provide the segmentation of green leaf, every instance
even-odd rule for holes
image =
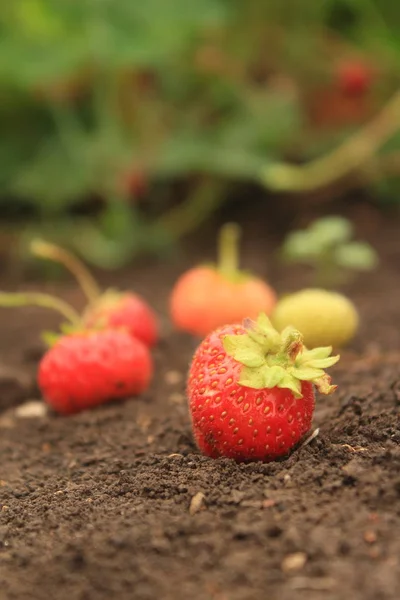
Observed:
[[[269,352],[279,348],[281,341],[280,335],[274,328],[268,317],[263,313],[261,313],[258,318],[254,329],[250,328],[248,331],[248,337],[252,339],[254,342],[263,347],[264,352]]]
[[[278,385],[287,375],[286,371],[282,367],[276,366],[265,368],[264,373],[264,384],[266,388],[272,388]]]
[[[226,335],[223,341],[224,350],[237,361],[248,367],[260,367],[265,361],[265,354],[262,346],[250,338],[246,335]]]
[[[284,259],[288,261],[299,260],[308,260],[317,257],[321,251],[321,244],[310,235],[308,231],[294,231],[287,236],[282,249],[282,255]]]
[[[280,381],[278,385],[279,388],[284,389],[288,389],[292,391],[295,397],[299,398],[302,397],[301,389],[301,385],[300,381],[295,378],[293,378],[290,374],[286,373],[285,378]]]
[[[258,352],[246,349],[247,348],[242,348],[236,350],[233,355],[233,358],[237,361],[246,366],[254,368],[262,366],[265,361],[264,355],[260,348]]]
[[[67,323],[62,323],[59,328],[62,333],[62,334],[67,335],[76,332],[76,325],[69,323],[65,322]]]
[[[353,227],[349,220],[339,216],[328,216],[315,221],[311,226],[309,231],[315,240],[319,240],[324,247],[340,244],[350,239],[353,232]]]
[[[334,356],[328,357],[324,359],[316,359],[308,363],[307,363],[309,367],[319,369],[325,369],[335,364],[339,361],[340,357],[337,355],[338,356]]]
[[[259,370],[246,367],[244,367],[241,372],[240,380],[239,381],[240,385],[248,387],[255,389],[262,389],[265,387],[263,370]]]
[[[255,341],[248,337],[248,336],[244,334],[242,335],[227,335],[224,337],[223,344],[225,351],[232,356],[239,350],[246,349],[246,350],[255,352],[259,351],[259,344]]]
[[[42,340],[46,345],[50,347],[54,345],[59,339],[61,335],[57,333],[52,331],[43,331],[40,336]]]
[[[325,347],[319,347],[309,350],[305,350],[303,353],[299,354],[296,360],[296,364],[307,364],[316,359],[323,359],[329,357],[332,351],[332,346]]]
[[[363,242],[351,242],[339,247],[335,251],[335,258],[338,265],[345,268],[366,271],[371,270],[377,266],[379,261],[378,256],[374,249],[367,243]]]
[[[340,356],[330,356],[333,347],[329,347],[321,347],[305,351],[296,358],[295,365],[297,372],[303,371],[305,369],[325,369],[339,362]]]
[[[270,320],[265,313],[260,313],[257,320],[257,324],[260,329],[263,333],[269,333],[270,331],[274,331],[273,325],[272,324]]]
[[[321,377],[324,375],[324,370],[320,369],[308,367],[301,368],[293,367],[289,369],[288,368],[288,372],[293,375],[296,379],[304,381],[312,381]]]

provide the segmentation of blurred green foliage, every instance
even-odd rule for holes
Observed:
[[[327,287],[333,287],[347,280],[351,272],[360,271],[368,271],[376,268],[379,262],[378,256],[374,249],[366,242],[352,240],[354,233],[352,224],[345,218],[338,216],[330,216],[313,221],[308,228],[291,232],[286,238],[282,247],[282,257],[286,262],[307,264],[313,268],[314,272],[315,285],[321,285]]]
[[[259,181],[262,168],[270,161],[285,157],[310,158],[329,148],[380,107],[399,84],[400,46],[400,12],[392,0],[195,0],[145,0],[14,0],[0,4],[0,201],[4,209],[20,201],[33,212],[35,223],[24,226],[22,241],[32,236],[38,226],[83,253],[90,262],[113,268],[141,250],[163,251],[170,241],[193,228],[227,197],[228,185],[238,181]],[[341,98],[335,77],[338,61],[362,59],[375,70],[374,88],[361,98]],[[170,207],[175,181],[190,181],[181,205]],[[96,205],[95,217],[76,216],[89,201]],[[392,142],[393,150],[399,150],[400,138]]]

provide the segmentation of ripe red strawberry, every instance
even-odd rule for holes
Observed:
[[[126,331],[111,330],[85,331],[63,336],[49,349],[40,362],[38,373],[38,384],[46,402],[59,413],[71,414],[103,404],[110,400],[121,399],[137,395],[147,389],[153,372],[152,360],[148,348],[138,340],[131,337]]]
[[[224,456],[240,461],[262,460],[269,461],[287,454],[311,428],[315,400],[313,384],[325,395],[335,391],[323,369],[336,363],[340,358],[330,356],[332,348],[316,348],[310,351],[303,346],[301,334],[290,326],[280,334],[274,329],[266,316],[261,314],[256,324],[248,328],[238,325],[225,326],[213,332],[201,343],[194,356],[189,375],[187,390],[195,439],[201,451],[212,458]]]
[[[82,318],[84,328],[123,328],[149,347],[154,346],[158,340],[158,324],[156,314],[147,302],[137,294],[130,292],[123,292],[112,290],[102,291],[88,269],[73,255],[64,249],[50,243],[40,240],[34,240],[31,245],[32,253],[42,258],[53,260],[62,264],[74,275],[87,299],[88,303]]]
[[[102,294],[98,299],[88,306],[83,317],[83,321],[86,327],[107,328],[124,328],[133,336],[143,342],[146,346],[151,347],[155,345],[158,339],[158,327],[156,317],[154,312],[147,303],[139,295],[132,293],[121,293],[109,291]]]
[[[238,269],[237,264],[237,249],[238,227],[232,224],[227,224],[222,228],[220,238],[220,256],[218,265],[201,265],[193,268],[183,274],[176,283],[172,291],[170,299],[170,312],[172,321],[177,328],[196,336],[203,337],[215,329],[226,324],[239,322],[247,317],[256,318],[261,311],[270,314],[275,305],[277,300],[275,292],[266,282],[259,278]]]

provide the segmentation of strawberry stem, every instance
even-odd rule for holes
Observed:
[[[20,293],[16,293],[0,292],[0,306],[5,307],[20,307],[29,305],[52,309],[59,313],[74,325],[80,326],[81,320],[79,314],[67,303],[60,299],[47,294],[34,292]]]
[[[52,260],[65,266],[68,271],[74,276],[86,297],[90,303],[96,301],[102,293],[95,279],[79,259],[66,250],[54,244],[38,239],[31,242],[31,252],[36,256],[46,259]]]
[[[239,381],[241,385],[255,389],[271,388],[276,387],[290,389],[296,398],[302,397],[302,382],[306,381],[314,384],[322,394],[331,394],[336,388],[331,382],[330,377],[325,373],[325,369],[337,363],[340,356],[331,356],[332,348],[328,347],[315,348],[309,351],[304,347],[301,333],[292,327],[288,327],[280,333],[275,330],[267,316],[261,312],[256,323],[251,324],[244,334],[225,335],[223,345],[226,352],[242,365],[241,373]]]
[[[297,166],[281,163],[270,166],[261,174],[261,178],[268,187],[279,191],[300,192],[308,192],[324,187],[343,178],[366,165],[373,159],[383,145],[394,136],[399,127],[400,111],[400,90],[398,90],[382,109],[376,117],[327,155],[301,166]]]
[[[238,271],[239,259],[238,243],[241,235],[241,228],[235,223],[227,223],[221,227],[218,240],[218,270],[224,275],[229,278],[236,275]]]

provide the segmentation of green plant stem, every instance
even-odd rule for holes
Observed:
[[[197,187],[187,200],[171,209],[159,218],[155,225],[159,228],[166,230],[171,236],[177,239],[189,233],[197,227],[215,210],[226,200],[226,187],[223,183],[207,179],[198,185]]]
[[[221,227],[218,242],[218,269],[221,273],[229,278],[237,274],[239,266],[239,256],[238,243],[240,238],[241,232],[239,225],[232,223],[227,223]]]
[[[381,146],[398,130],[400,122],[400,91],[399,89],[376,117],[342,144],[327,155],[317,159],[303,166],[295,166],[287,164],[277,164],[265,169],[261,175],[262,182],[270,188],[281,191],[302,192],[311,191],[326,186],[360,168],[367,162],[372,159]]]
[[[47,294],[34,292],[16,293],[0,292],[0,307],[21,307],[30,305],[54,310],[63,316],[73,325],[80,326],[81,322],[79,314],[67,303],[60,299]]]
[[[74,276],[86,297],[89,302],[93,302],[97,300],[102,293],[95,279],[84,265],[76,257],[66,250],[56,245],[40,240],[34,240],[31,244],[31,252],[36,256],[54,261],[64,265],[67,270]]]

